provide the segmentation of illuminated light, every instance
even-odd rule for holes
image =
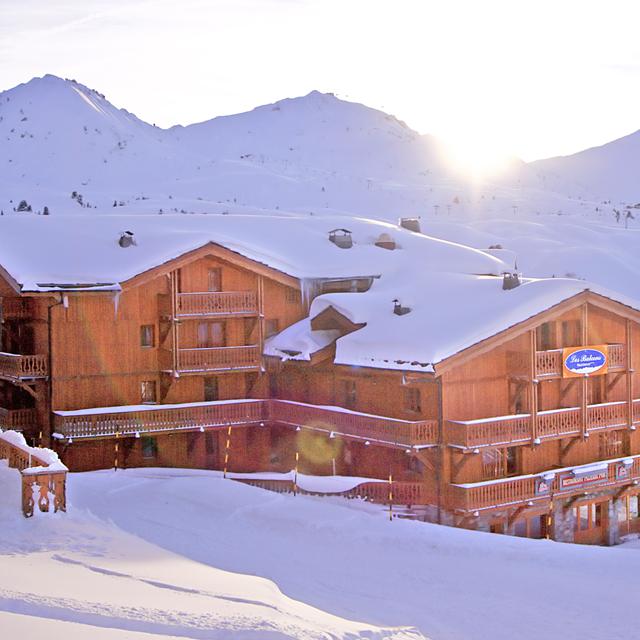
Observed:
[[[135,433],[135,437],[138,438],[140,438],[140,434],[137,430]]]
[[[201,433],[204,433],[204,428],[202,425],[199,430],[200,430]]]
[[[370,441],[366,440],[368,441],[365,441],[365,446],[369,446],[370,445]]]

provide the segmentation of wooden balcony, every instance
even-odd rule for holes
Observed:
[[[410,447],[433,446],[437,441],[437,420],[413,422],[349,411],[338,407],[319,406],[282,400],[252,400],[248,399],[172,405],[149,405],[100,408],[75,411],[59,411],[54,414],[55,432],[62,438],[94,438],[154,433],[205,428],[250,426],[258,424],[274,424],[323,431],[329,435],[350,437],[388,446]]]
[[[200,374],[204,372],[213,372],[247,370],[259,370],[261,366],[261,356],[259,347],[255,345],[248,346],[238,346],[203,348],[184,348],[178,350],[177,371],[181,374]]]
[[[563,349],[553,349],[555,350],[539,351],[536,352],[536,377],[539,379],[547,379],[561,377],[562,375],[563,364],[562,360],[563,354]],[[624,370],[626,367],[626,348],[624,344],[610,344],[608,347],[608,371],[615,371]]]
[[[630,456],[626,458],[597,462],[570,468],[554,469],[538,474],[467,484],[449,486],[446,497],[449,508],[462,512],[475,512],[532,503],[532,505],[548,503],[553,497],[566,497],[576,494],[630,484],[640,479],[640,456]]]
[[[213,292],[179,293],[177,297],[177,307],[176,314],[178,318],[226,316],[254,316],[258,314],[258,306],[256,293],[251,291],[242,292]]]
[[[11,410],[0,407],[0,429],[21,431],[35,427],[38,423],[37,413],[36,409],[23,409]]]
[[[44,355],[21,355],[9,353],[0,353],[0,378],[19,380],[27,380],[47,377],[48,373],[48,358]]]
[[[532,421],[530,413],[510,416],[499,416],[483,419],[464,421],[447,421],[445,427],[444,441],[451,446],[467,449],[524,444],[533,440]],[[540,441],[577,436],[582,433],[582,413],[579,407],[560,409],[537,412],[536,436]],[[587,406],[587,433],[610,429],[618,429],[628,426],[628,406],[626,402],[620,401]],[[632,422],[640,425],[640,399],[635,399],[632,406]]]
[[[388,444],[410,447],[415,446],[434,446],[437,442],[438,420],[409,421],[345,410],[339,407],[320,406],[282,400],[271,400],[269,406],[269,421],[292,426],[301,426],[320,431]]]
[[[56,433],[66,438],[92,438],[137,435],[143,433],[157,433],[206,428],[237,426],[248,426],[260,423],[264,418],[263,400],[234,400],[217,402],[168,405],[153,405],[110,407],[103,409],[92,409],[76,411],[62,411],[54,413],[54,428]]]

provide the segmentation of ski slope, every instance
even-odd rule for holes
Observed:
[[[1,468],[3,536],[0,540],[0,624],[26,639],[37,638],[42,631],[109,640],[155,638],[372,638],[458,640],[493,638],[497,640],[557,638],[564,640],[626,640],[636,623],[637,577],[640,567],[640,549],[634,543],[615,548],[590,547],[505,537],[401,520],[390,522],[382,509],[356,501],[275,494],[224,479],[217,472],[157,469],[95,472],[69,475],[69,513],[22,519],[17,502],[17,473]]]

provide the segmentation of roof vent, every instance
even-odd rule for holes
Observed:
[[[394,314],[401,316],[410,313],[411,309],[410,307],[406,307],[401,305],[400,301],[398,299],[394,299],[393,301],[394,305],[394,309],[393,310]]]
[[[518,287],[521,283],[520,278],[518,273],[514,272],[503,272],[503,279],[502,290],[511,290]]]
[[[421,233],[420,221],[420,217],[413,217],[409,218],[399,218],[399,225],[400,227],[416,233]]]
[[[335,229],[329,232],[329,240],[333,243],[340,248],[347,249],[351,248],[353,246],[353,242],[352,238],[351,231],[341,228],[343,229]]]
[[[119,247],[126,248],[131,246],[135,246],[137,244],[135,240],[133,232],[129,231],[122,232],[118,241]]]
[[[396,242],[390,234],[386,233],[381,233],[375,243],[376,246],[386,249],[391,250],[396,250]]]

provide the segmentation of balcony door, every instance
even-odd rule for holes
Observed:
[[[224,322],[217,321],[199,322],[198,324],[197,333],[197,344],[198,348],[208,348],[221,347],[226,345],[226,331]]]

